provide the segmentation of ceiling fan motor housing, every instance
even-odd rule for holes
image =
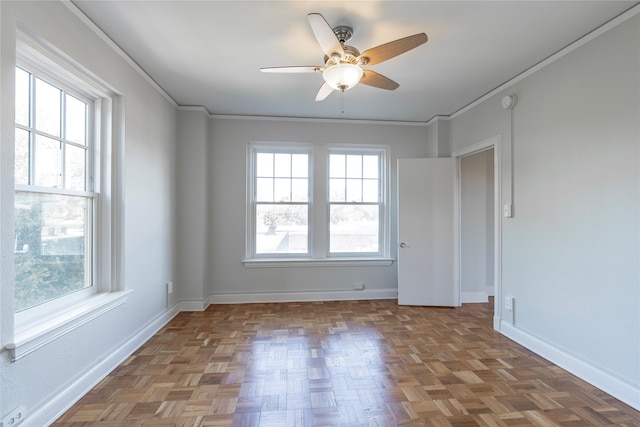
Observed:
[[[360,52],[354,47],[346,45],[343,45],[344,54],[341,58],[339,55],[329,57],[325,55],[325,66],[329,66],[336,65],[342,63],[346,63],[353,64],[357,65],[359,62],[358,57],[360,56]]]

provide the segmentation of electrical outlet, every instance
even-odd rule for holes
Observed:
[[[504,306],[506,310],[513,310],[514,297],[508,296],[506,298],[505,296]]]
[[[172,294],[174,290],[173,287],[173,282],[169,281],[171,282],[167,282],[166,285],[167,294]]]
[[[1,423],[1,427],[10,427],[17,426],[23,419],[25,415],[25,407],[18,407],[11,412],[5,417],[3,419]]]

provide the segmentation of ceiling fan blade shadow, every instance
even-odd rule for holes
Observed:
[[[421,33],[386,43],[367,50],[362,53],[359,58],[368,58],[362,63],[365,65],[374,65],[395,57],[419,46],[427,42],[428,38],[425,33]]]
[[[370,70],[364,70],[364,74],[359,83],[382,89],[389,90],[394,90],[400,87],[398,83],[380,74]]]
[[[321,14],[317,13],[309,13],[308,17],[312,30],[322,50],[330,58],[332,54],[337,53],[343,56],[344,52],[343,47],[330,26]]]
[[[315,101],[322,101],[328,97],[334,89],[325,82],[321,87],[316,96]]]
[[[284,67],[266,67],[260,68],[260,71],[268,73],[311,73],[320,71],[325,67],[319,66],[286,66]]]

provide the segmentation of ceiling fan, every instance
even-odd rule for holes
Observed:
[[[308,17],[313,32],[324,54],[324,66],[304,66],[266,67],[259,69],[263,72],[280,73],[321,73],[325,81],[316,96],[315,101],[323,101],[334,89],[343,92],[354,87],[359,83],[378,88],[389,90],[396,90],[400,85],[392,80],[371,70],[362,67],[377,64],[402,54],[425,43],[428,39],[426,33],[420,33],[383,44],[360,53],[355,47],[344,44],[352,38],[353,31],[351,27],[345,26],[331,27],[320,13],[309,13]]]

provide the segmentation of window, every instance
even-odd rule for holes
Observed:
[[[247,234],[247,250],[245,264],[283,261],[331,262],[338,260],[378,260],[388,257],[388,208],[386,202],[386,147],[328,145],[252,143],[249,147],[248,167]]]
[[[360,154],[349,152],[345,153],[331,151],[329,157],[329,246],[331,254],[348,253],[363,253],[378,254],[381,240],[380,217],[383,206],[381,199],[380,175],[381,155],[377,153]]]
[[[8,317],[13,315],[13,342],[9,342],[10,360],[16,360],[94,318],[124,303],[129,292],[122,290],[120,276],[122,229],[116,225],[122,214],[121,192],[122,168],[121,133],[124,115],[124,101],[113,89],[51,46],[45,46],[18,30],[16,38],[14,172],[14,240],[13,244],[14,290],[13,310],[3,310],[0,321],[9,322]]]
[[[20,312],[61,297],[93,286],[93,224],[97,194],[93,190],[91,122],[93,101],[77,92],[73,92],[34,70],[16,66],[15,108],[16,112],[15,137],[15,196],[14,200],[15,246],[15,311]]]
[[[308,229],[309,221],[310,194],[309,187],[309,153],[304,151],[283,151],[263,148],[254,151],[255,178],[255,202],[253,206],[253,211],[255,235],[255,256],[268,254],[273,255],[280,254],[293,255],[298,254],[309,255],[309,233]]]

